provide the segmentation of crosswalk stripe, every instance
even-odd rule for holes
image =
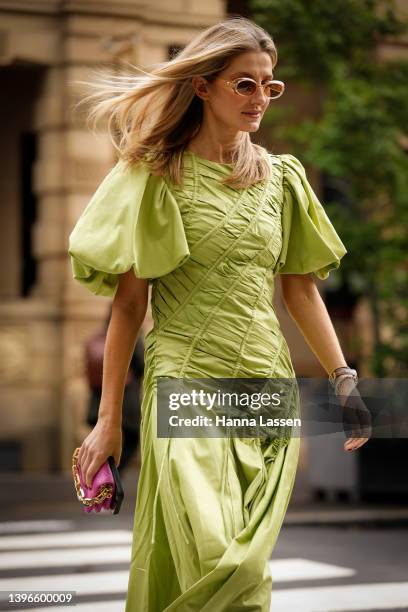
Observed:
[[[33,550],[22,550],[18,552],[7,552],[0,556],[0,570],[24,569],[50,567],[60,568],[70,566],[83,566],[122,563],[130,563],[131,550],[129,545],[122,546],[67,548],[63,549]],[[299,580],[329,579],[354,575],[356,571],[352,569],[300,558],[286,559],[273,560],[269,562],[272,577],[274,582],[279,582]]]
[[[118,546],[87,548],[74,548],[47,550],[24,551],[3,553],[0,557],[0,570],[9,570],[50,567],[59,568],[66,566],[80,566],[122,563],[130,563],[131,552],[130,548],[127,544],[126,546]]]
[[[302,558],[289,558],[269,561],[269,564],[273,582],[279,582],[301,580],[332,579],[342,577],[351,576],[356,573],[354,569],[326,563],[318,562]]]
[[[271,612],[299,612],[300,608],[304,612],[346,612],[368,610],[408,609],[408,582],[381,583],[374,583],[333,586],[313,587],[272,590]]]
[[[31,549],[29,548],[41,549],[61,546],[72,547],[81,546],[127,544],[131,542],[132,538],[132,532],[128,530],[91,530],[89,531],[83,531],[43,534],[17,535],[0,537],[0,550]]]
[[[0,534],[4,534],[28,532],[46,532],[68,530],[75,528],[75,522],[71,520],[32,520],[26,521],[22,520],[20,521],[6,521],[0,522]]]
[[[29,553],[23,552],[4,554],[1,558],[1,567],[10,569],[40,567],[57,567],[72,566],[76,567],[106,563],[110,564],[121,562],[130,563],[130,546],[87,549],[70,549],[59,551],[37,551]],[[40,590],[51,581],[64,590],[74,590],[83,594],[92,594],[116,592],[123,592],[128,587],[125,579],[128,575],[128,571],[90,572],[83,573],[8,578],[0,580],[0,590],[25,590],[29,589]],[[315,562],[307,559],[283,559],[270,561],[271,572],[274,584],[291,580],[308,580],[334,578],[354,574],[354,570],[333,565]]]
[[[40,591],[76,591],[78,595],[98,595],[110,593],[124,593],[127,591],[129,571],[109,571],[105,572],[91,572],[34,576],[0,578],[0,591],[31,591],[35,590]]]
[[[92,603],[76,604],[73,609],[76,612],[124,612],[125,606],[125,600],[120,601],[114,600],[115,601],[103,602],[98,601]],[[44,607],[40,608],[30,609],[30,612],[61,612],[61,606],[55,607],[48,607],[48,605],[45,609]]]

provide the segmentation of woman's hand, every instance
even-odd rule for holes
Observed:
[[[343,409],[343,428],[348,438],[344,445],[344,451],[352,451],[357,449],[367,442],[370,438],[372,434],[371,415],[360,394],[354,382],[351,378],[346,378],[341,382],[340,389],[338,396]]]
[[[113,456],[117,466],[119,465],[122,449],[122,431],[120,426],[108,424],[102,420],[98,420],[97,424],[83,442],[78,453],[78,463],[80,466],[82,474],[87,486],[91,487],[93,479],[99,469],[109,456]]]

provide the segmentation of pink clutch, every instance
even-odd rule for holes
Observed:
[[[89,513],[95,510],[95,512],[108,511],[114,514],[118,514],[124,496],[122,486],[117,468],[113,457],[109,457],[107,461],[103,464],[95,475],[93,479],[91,487],[87,487],[82,475],[81,469],[78,463],[78,456],[80,448],[76,448],[72,457],[72,470],[75,488],[78,500],[84,505],[83,511]]]

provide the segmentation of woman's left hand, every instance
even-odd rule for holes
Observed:
[[[344,445],[344,451],[350,451],[356,450],[368,441],[372,437],[371,415],[358,390],[353,379],[346,379],[341,382],[340,389],[338,396],[343,407],[343,427],[348,439]]]

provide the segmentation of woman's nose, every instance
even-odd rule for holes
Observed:
[[[253,94],[252,98],[255,102],[256,101],[263,105],[262,106],[266,104],[268,100],[268,99],[265,93],[264,88],[263,86],[258,85],[256,92]]]

